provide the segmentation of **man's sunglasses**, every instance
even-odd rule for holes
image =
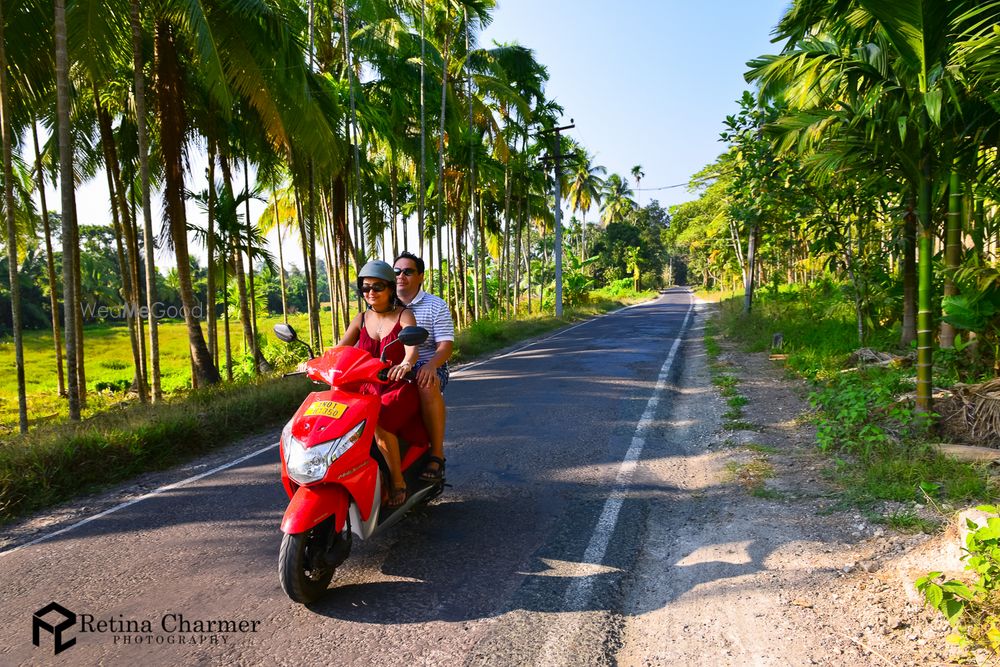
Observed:
[[[361,288],[361,292],[366,294],[372,291],[380,293],[387,289],[388,286],[383,283],[376,283],[378,284],[363,285]]]
[[[413,275],[417,273],[416,269],[412,268],[393,268],[394,272],[397,276],[402,274],[408,277]]]

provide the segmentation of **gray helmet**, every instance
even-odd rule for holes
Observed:
[[[357,281],[358,289],[360,290],[363,278],[375,278],[387,282],[391,288],[395,289],[395,274],[393,268],[387,262],[380,260],[371,260],[365,264],[357,274]]]

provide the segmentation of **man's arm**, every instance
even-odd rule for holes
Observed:
[[[418,370],[416,377],[418,386],[425,387],[438,382],[437,369],[449,360],[453,352],[454,342],[450,340],[445,340],[437,343],[434,356]]]

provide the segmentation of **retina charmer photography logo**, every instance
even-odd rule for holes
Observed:
[[[75,614],[53,601],[48,605],[38,610],[33,614],[32,625],[32,640],[35,647],[39,647],[41,640],[41,629],[53,635],[54,649],[55,656],[76,644],[76,638],[66,639],[63,634],[75,625],[77,619]],[[52,620],[52,617],[61,618],[57,623],[51,620],[43,620],[47,617]]]
[[[128,618],[121,614],[103,616],[86,613],[77,614],[54,601],[33,613],[32,622],[32,642],[35,647],[47,646],[42,631],[52,635],[53,654],[57,655],[77,644],[78,638],[84,641],[87,635],[122,646],[163,645],[229,645],[241,636],[258,632],[262,621],[243,619],[206,619],[189,617],[181,613],[169,612],[157,618]],[[68,636],[75,629],[77,636]]]

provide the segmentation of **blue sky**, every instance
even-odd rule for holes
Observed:
[[[642,189],[686,183],[691,175],[713,160],[724,148],[718,140],[724,118],[737,109],[736,101],[748,87],[743,78],[746,61],[761,54],[777,52],[781,45],[771,43],[771,31],[789,4],[787,0],[704,0],[700,2],[623,0],[611,2],[592,0],[497,0],[493,23],[481,34],[480,45],[513,40],[534,50],[539,61],[548,67],[550,79],[545,92],[565,107],[565,120],[574,119],[577,127],[569,133],[588,148],[608,171],[627,175],[636,163],[643,167]],[[685,187],[636,193],[644,204],[655,197],[666,207],[692,198]]]
[[[704,0],[700,2],[625,0],[602,2],[595,0],[497,0],[492,23],[480,36],[480,44],[515,41],[534,50],[538,60],[549,68],[548,96],[565,106],[565,120],[575,119],[576,128],[570,132],[611,172],[628,175],[633,165],[640,164],[645,174],[637,197],[642,205],[657,198],[664,207],[694,198],[684,186],[653,192],[645,189],[688,183],[690,176],[715,159],[724,147],[718,140],[724,118],[737,109],[736,101],[748,86],[743,79],[746,61],[761,54],[777,52],[779,45],[770,43],[770,32],[788,5],[788,0]],[[109,224],[110,214],[103,172],[76,191],[81,224]],[[205,187],[202,171],[205,158],[193,151],[194,174],[187,174],[188,187],[197,190]],[[301,266],[301,252],[290,242],[286,246],[286,260]],[[174,264],[172,251],[160,250],[157,261],[163,271]],[[153,194],[154,229],[159,229],[161,212],[160,196]],[[48,204],[58,211],[59,194],[49,183]],[[193,243],[190,251],[204,260],[204,249]],[[259,217],[264,205],[254,202],[251,215]],[[200,215],[196,207],[188,205],[189,215]],[[596,209],[587,220],[596,221]],[[276,238],[269,237],[272,249]]]

